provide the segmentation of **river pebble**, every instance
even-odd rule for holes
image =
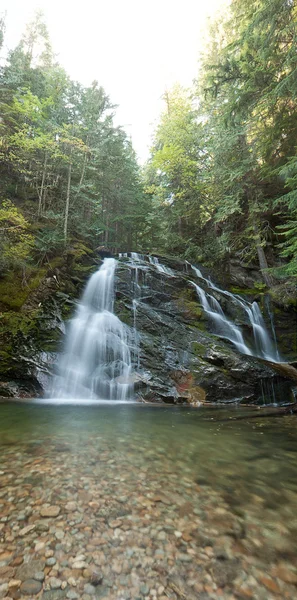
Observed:
[[[45,434],[42,444],[33,444],[31,431],[29,439],[1,445],[0,532],[0,598],[55,600],[66,598],[70,600],[166,600],[292,600],[297,597],[296,529],[297,489],[293,478],[285,503],[279,502],[281,496],[272,484],[276,475],[264,459],[257,464],[248,461],[240,466],[230,463],[236,447],[230,438],[229,443],[233,453],[227,460],[209,447],[205,449],[204,461],[197,461],[193,442],[193,459],[189,460],[191,445],[183,450],[179,439],[166,433],[155,446],[149,436],[133,433],[114,442],[111,437],[95,430],[84,437],[76,423],[73,438]],[[271,478],[271,487],[266,490],[268,473]],[[254,447],[249,449],[251,457],[255,451]]]

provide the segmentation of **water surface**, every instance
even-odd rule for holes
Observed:
[[[46,549],[52,549],[57,561],[51,572],[46,572],[43,597],[51,600],[46,587],[47,579],[54,576],[67,586],[58,597],[65,597],[71,586],[68,582],[74,559],[81,554],[86,564],[102,570],[103,582],[89,590],[91,598],[209,598],[297,598],[297,455],[296,416],[261,418],[261,411],[238,409],[197,409],[120,404],[91,406],[12,403],[0,403],[0,464],[2,484],[0,499],[4,517],[4,534],[8,540],[3,551],[11,554],[9,560],[0,556],[0,565],[11,564],[20,555],[26,561],[45,558]],[[60,506],[60,516],[48,520],[49,530],[42,532],[37,527],[26,535],[26,545],[18,533],[21,527],[40,522],[40,507],[48,504]],[[85,593],[86,580],[81,569],[75,575],[80,593]],[[40,542],[45,544],[36,554],[35,547]],[[57,531],[63,531],[64,536],[56,537]]]

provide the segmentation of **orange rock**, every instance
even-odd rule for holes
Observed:
[[[274,567],[271,572],[271,575],[278,578],[287,583],[293,584],[297,585],[297,574],[286,566],[284,565],[281,565]]]
[[[272,592],[275,593],[280,593],[280,589],[279,586],[276,581],[265,576],[259,576],[259,581],[268,589]]]

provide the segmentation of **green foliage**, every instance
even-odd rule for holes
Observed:
[[[297,158],[296,150],[297,128],[297,13],[295,3],[284,0],[231,0],[228,11],[211,26],[209,46],[202,58],[200,74],[191,93],[176,88],[165,94],[166,108],[160,119],[146,172],[146,191],[151,197],[156,216],[162,224],[156,226],[155,245],[193,259],[198,258],[209,264],[232,255],[248,263],[258,262],[266,285],[272,285],[272,274],[296,275],[297,225]],[[276,262],[276,253],[283,264],[279,269],[270,269]]]
[[[1,270],[24,267],[33,260],[39,264],[51,260],[59,253],[69,257],[76,243],[91,249],[104,245],[116,252],[133,250],[166,252],[210,265],[234,255],[246,264],[258,262],[266,285],[272,285],[272,275],[279,277],[296,276],[297,224],[297,54],[297,13],[295,3],[285,0],[232,0],[224,16],[211,25],[210,44],[202,58],[200,76],[190,91],[177,85],[164,94],[165,107],[155,132],[149,161],[141,173],[130,141],[123,130],[114,124],[114,107],[104,90],[96,81],[87,87],[71,80],[56,62],[42,14],[38,13],[0,71],[0,174],[4,198],[11,202],[1,208]],[[4,23],[0,17],[0,47],[3,39]]]
[[[142,190],[139,168],[131,144],[123,130],[113,124],[114,108],[104,90],[94,81],[90,87],[85,87],[69,79],[61,67],[55,63],[46,26],[41,13],[37,13],[16,48],[10,52],[7,62],[0,72],[0,105],[2,118],[0,124],[0,173],[6,198],[17,198],[19,214],[23,212],[35,235],[35,239],[21,236],[21,246],[14,246],[9,257],[9,248],[12,244],[12,232],[5,247],[5,264],[12,265],[14,255],[17,264],[28,259],[29,238],[32,246],[34,259],[39,262],[72,245],[74,239],[80,238],[92,246],[107,245],[112,249],[132,250],[134,246],[139,245],[146,230],[145,220],[148,201]]]
[[[28,231],[29,225],[27,221],[14,204],[9,200],[3,200],[1,204],[0,211],[0,270],[6,270],[10,268],[24,266],[30,254],[33,243],[33,237]]]

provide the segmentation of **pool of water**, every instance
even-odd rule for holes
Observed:
[[[297,422],[295,416],[265,416],[260,410],[228,409],[197,409],[135,405],[61,405],[3,402],[0,407],[0,597],[27,598],[31,583],[30,596],[51,600],[60,598],[153,599],[207,599],[211,598],[242,599],[297,598]],[[33,578],[42,572],[44,580]]]

